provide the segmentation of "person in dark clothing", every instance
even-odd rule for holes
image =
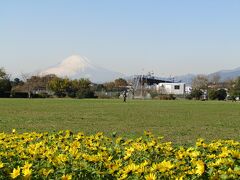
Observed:
[[[123,101],[126,102],[127,95],[127,91],[125,90],[123,94]]]

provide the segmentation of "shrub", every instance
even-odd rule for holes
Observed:
[[[163,95],[156,96],[155,99],[166,100],[174,100],[177,98],[172,94],[161,94]]]
[[[186,99],[190,100],[194,99],[193,98],[191,94],[187,94],[185,97]]]
[[[67,96],[68,95],[64,92],[60,91],[57,91],[53,94],[56,96],[60,98],[63,98]]]
[[[9,98],[11,94],[10,92],[0,92],[0,98]]]
[[[78,91],[77,90],[76,97],[80,99],[85,98],[96,98],[94,94],[94,92],[89,89],[82,89]]]
[[[220,100],[225,100],[227,96],[227,93],[225,89],[219,89],[218,91],[217,89],[216,96],[217,94],[217,99]]]
[[[159,96],[159,95],[160,94],[155,91],[151,91],[150,94],[153,99],[154,99]]]
[[[227,96],[227,93],[225,89],[221,89],[217,90],[212,89],[210,90],[209,91],[208,95],[209,99],[213,100],[217,100],[215,99],[220,100],[225,100]]]
[[[214,100],[217,99],[217,91],[213,89],[210,89],[208,93],[208,96],[210,100]]]
[[[37,94],[32,94],[31,97],[34,98],[47,98],[51,97],[49,94],[45,93],[41,93]]]
[[[203,92],[202,91],[198,89],[193,89],[195,90],[192,90],[191,94],[192,98],[195,98],[196,100],[200,100],[203,94]]]
[[[102,99],[111,99],[111,97],[110,96],[105,94],[106,93],[97,93],[97,98]]]
[[[13,92],[12,95],[13,98],[28,98],[28,93],[26,92]]]

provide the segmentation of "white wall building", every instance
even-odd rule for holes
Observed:
[[[159,93],[166,94],[184,95],[185,93],[185,83],[159,83],[156,87],[156,89]]]

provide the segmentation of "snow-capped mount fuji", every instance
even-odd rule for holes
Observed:
[[[47,69],[40,72],[40,75],[54,74],[60,77],[67,77],[73,79],[85,78],[89,78],[92,82],[99,83],[110,81],[111,81],[117,78],[124,77],[124,75],[120,73],[116,72],[97,66],[93,65],[86,57],[83,57],[79,55],[72,55],[62,61],[62,62],[55,66]]]

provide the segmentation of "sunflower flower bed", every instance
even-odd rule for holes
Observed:
[[[103,133],[99,133],[92,135],[86,135],[82,133],[78,133],[74,134],[69,131],[61,131],[57,133],[35,133],[37,132],[19,134],[14,130],[12,134],[0,133],[0,179],[98,179],[173,179],[236,179],[240,178],[240,142],[229,140],[218,140],[206,143],[200,138],[193,147],[173,146],[171,142],[163,142],[161,137],[156,137],[149,132],[145,132],[144,136],[136,139],[126,139],[119,137],[110,138],[103,135]]]

